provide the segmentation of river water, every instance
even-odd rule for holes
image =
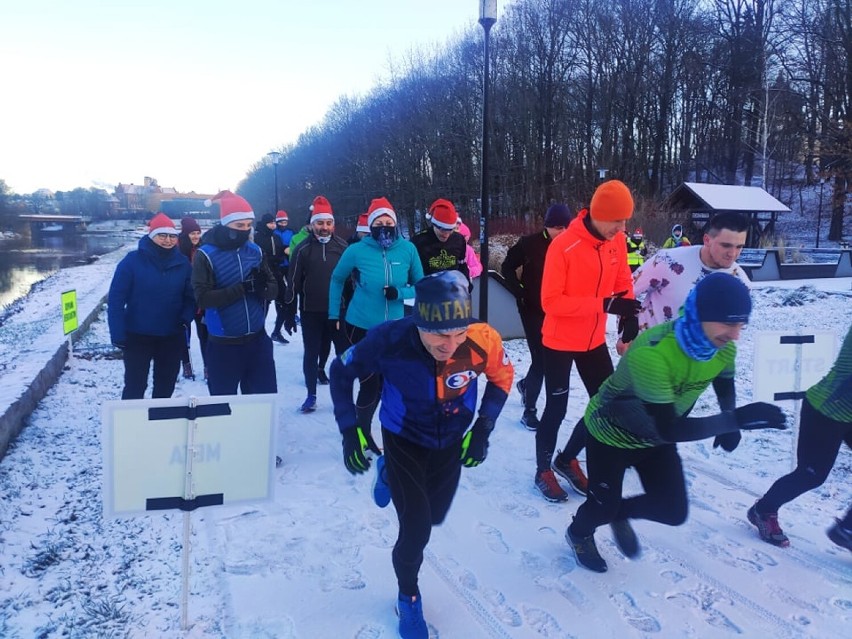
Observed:
[[[32,286],[60,269],[87,263],[95,257],[112,251],[133,240],[132,235],[126,231],[110,233],[82,233],[71,235],[47,235],[31,239],[9,240],[0,241],[0,311],[27,294]]]

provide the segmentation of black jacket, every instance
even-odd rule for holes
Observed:
[[[436,235],[432,228],[428,228],[414,236],[411,240],[416,248],[422,264],[424,275],[446,270],[459,270],[470,281],[469,270],[466,261],[466,254],[467,246],[463,236],[457,232],[453,232],[446,242],[441,242]]]
[[[509,288],[515,295],[518,300],[519,308],[526,308],[542,312],[541,301],[541,286],[546,254],[552,241],[546,230],[521,237],[509,250],[501,266],[501,272]],[[516,270],[522,266],[522,273],[519,280]]]
[[[299,243],[290,259],[288,275],[288,291],[285,303],[292,303],[298,294],[299,300],[299,310],[309,312],[328,313],[329,289],[332,273],[347,246],[346,241],[333,234],[330,241],[324,244],[319,242],[312,232],[305,241]]]

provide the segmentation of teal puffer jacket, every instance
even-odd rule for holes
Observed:
[[[354,294],[345,314],[345,321],[362,329],[368,329],[382,322],[402,318],[404,314],[404,300],[414,298],[414,283],[423,277],[422,266],[414,244],[400,237],[387,249],[382,249],[372,237],[368,236],[346,249],[333,272],[329,292],[329,309],[339,309],[345,281],[351,276],[354,284]],[[383,290],[389,286],[395,287],[399,293],[397,299],[388,301]],[[338,314],[330,310],[329,319],[339,319]]]

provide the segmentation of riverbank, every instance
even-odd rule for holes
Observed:
[[[4,380],[0,387],[0,460],[10,443],[18,434],[25,420],[61,374],[67,358],[68,339],[63,332],[61,296],[64,291],[75,290],[77,295],[77,311],[80,327],[71,337],[75,341],[84,333],[90,322],[94,320],[104,303],[116,264],[131,248],[130,244],[107,254],[93,264],[63,269],[33,285],[29,294],[5,308],[0,319],[0,374]]]

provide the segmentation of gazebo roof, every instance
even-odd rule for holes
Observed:
[[[671,193],[665,202],[668,207],[679,209],[713,211],[764,212],[790,212],[791,209],[759,187],[727,185],[685,182]]]

